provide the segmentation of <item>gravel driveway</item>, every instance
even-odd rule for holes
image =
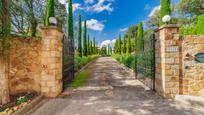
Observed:
[[[134,79],[134,73],[127,70],[113,59],[109,57],[102,57],[98,59],[93,63],[87,67],[92,70],[92,75],[88,81],[85,86],[81,87],[76,90],[72,91],[68,89],[64,92],[70,95],[62,98],[52,99],[47,100],[44,104],[37,109],[32,115],[187,115],[198,115],[203,114],[198,110],[189,107],[185,105],[181,105],[172,100],[168,100],[164,99],[153,92],[148,90],[148,88],[143,85],[140,81]]]

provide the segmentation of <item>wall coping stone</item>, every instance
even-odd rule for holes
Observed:
[[[179,28],[181,26],[178,24],[166,24],[162,26],[156,29],[155,28],[155,32],[157,32],[163,29],[168,28]]]
[[[43,30],[48,29],[52,29],[59,30],[57,31],[63,33],[63,31],[55,26],[43,26],[39,27]]]

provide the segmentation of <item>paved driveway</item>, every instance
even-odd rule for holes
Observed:
[[[134,79],[134,73],[128,71],[115,61],[113,58],[103,57],[99,59],[87,68],[93,71],[92,75],[88,81],[85,86],[81,87],[74,91],[70,95],[63,98],[52,99],[48,100],[31,115],[187,115],[196,115],[203,114],[198,110],[194,109],[187,106],[178,104],[171,100],[167,100],[162,98],[153,92],[146,90],[149,88],[145,87],[140,81]],[[67,90],[68,92],[71,90]]]

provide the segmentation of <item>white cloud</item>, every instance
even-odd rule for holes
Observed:
[[[74,12],[79,9],[84,9],[80,6],[82,5],[78,3],[74,3],[73,5],[72,3],[73,11]]]
[[[58,0],[61,4],[65,4],[67,1],[68,0]]]
[[[121,27],[120,32],[125,32],[129,29],[127,28],[122,28]]]
[[[99,13],[104,11],[108,11],[110,13],[113,11],[112,2],[114,2],[114,0],[102,0],[98,0],[98,3],[97,3],[92,6],[89,6],[85,9],[88,11],[93,11]],[[107,1],[109,3],[105,4],[106,1]]]
[[[105,27],[103,23],[95,19],[89,19],[91,20],[87,20],[86,24],[87,22],[87,28],[95,31],[101,31],[99,32],[103,31],[104,27]],[[83,21],[83,23],[84,23],[84,22]]]
[[[160,6],[157,6],[153,8],[153,9],[148,16],[149,17],[155,16],[154,15],[155,13],[160,10]]]
[[[83,1],[87,4],[91,4],[95,1],[93,0],[85,0]]]
[[[101,43],[100,48],[109,46],[109,44],[112,48],[116,41],[116,39],[112,39],[114,40],[106,40]]]

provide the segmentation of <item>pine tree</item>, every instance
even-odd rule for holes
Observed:
[[[141,21],[138,26],[137,38],[136,42],[137,40],[136,44],[137,42],[136,46],[137,44],[137,50],[135,51],[139,52],[144,50],[144,40],[143,35],[144,37],[143,32],[143,25]]]
[[[123,54],[126,54],[126,38],[124,36],[123,43]]]
[[[86,19],[84,22],[84,31],[83,35],[84,33],[83,38],[83,44],[84,42],[83,47],[83,55],[86,56],[87,56],[87,35],[86,31],[87,33],[86,26]]]
[[[55,3],[54,5],[54,0],[47,0],[46,9],[45,23],[44,21],[45,26],[49,26],[49,18],[51,17],[55,17],[54,7]]]
[[[82,29],[81,31],[81,15],[79,15],[78,18],[78,52],[80,57],[82,57],[82,40],[81,37],[82,39],[81,33]]]
[[[131,41],[130,36],[128,36],[127,45],[127,49],[126,53],[129,54],[131,53]]]
[[[68,14],[69,12],[68,17],[68,38],[73,39],[74,39],[74,35],[73,24],[73,18],[72,5],[72,0],[69,0],[68,3]]]
[[[161,27],[164,23],[162,20],[162,18],[166,15],[170,15],[171,13],[171,11],[170,0],[160,0],[161,7],[160,14],[160,25]]]

